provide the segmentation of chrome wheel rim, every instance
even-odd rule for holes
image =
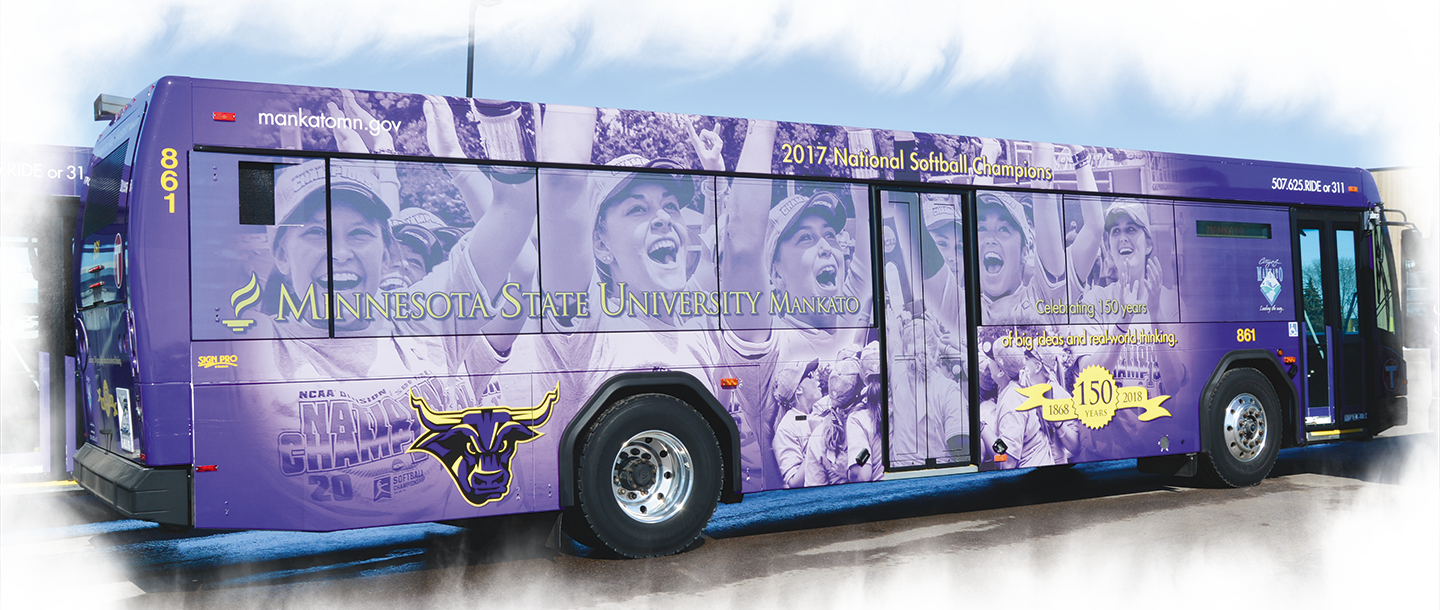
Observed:
[[[613,494],[618,505],[633,520],[648,523],[662,522],[672,517],[683,509],[692,491],[694,476],[693,460],[683,443],[676,437],[664,431],[650,430],[635,435],[623,444],[614,461],[611,480]]]
[[[1249,462],[1258,458],[1265,448],[1268,440],[1268,427],[1265,412],[1261,403],[1256,397],[1248,393],[1241,393],[1233,398],[1227,406],[1224,421],[1224,438],[1231,455],[1242,462]]]

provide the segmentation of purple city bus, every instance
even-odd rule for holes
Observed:
[[[1254,486],[1270,472],[1279,448],[1370,436],[1406,421],[1406,375],[1385,210],[1369,172],[1353,169],[964,136],[587,107],[165,77],[142,91],[99,139],[76,233],[76,317],[84,446],[76,457],[77,481],[125,515],[178,527],[317,531],[555,511],[565,533],[587,546],[630,558],[675,553],[695,543],[716,506],[759,491],[1134,458],[1143,471],[1201,477],[1218,486]]]

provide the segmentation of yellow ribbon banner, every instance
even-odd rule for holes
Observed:
[[[1108,425],[1117,410],[1128,408],[1143,408],[1144,412],[1139,417],[1139,421],[1150,421],[1160,417],[1170,417],[1171,413],[1159,405],[1171,396],[1165,395],[1150,398],[1145,387],[1119,387],[1112,374],[1102,366],[1091,366],[1086,368],[1077,376],[1072,397],[1060,399],[1044,397],[1052,388],[1052,384],[1044,383],[1016,390],[1028,399],[1015,410],[1024,411],[1036,408],[1043,408],[1042,415],[1047,421],[1061,421],[1078,419],[1090,429],[1099,429]]]

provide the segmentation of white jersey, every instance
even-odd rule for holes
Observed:
[[[806,447],[812,431],[807,415],[795,409],[790,409],[782,417],[775,431],[773,446],[784,488],[804,487],[804,462]]]
[[[859,475],[856,482],[867,482],[881,479],[884,473],[883,466],[882,446],[879,435],[879,425],[875,418],[875,412],[867,408],[862,408],[852,413],[846,421],[846,464],[847,470],[853,465],[859,465]]]

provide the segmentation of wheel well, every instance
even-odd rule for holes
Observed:
[[[1200,422],[1208,421],[1208,411],[1210,407],[1208,400],[1210,393],[1227,371],[1240,368],[1251,368],[1256,370],[1267,379],[1279,398],[1283,422],[1282,448],[1298,445],[1300,425],[1298,396],[1293,385],[1276,355],[1267,350],[1253,349],[1228,352],[1217,364],[1201,393],[1199,408]],[[1202,448],[1207,451],[1211,450],[1212,439],[1202,437]]]
[[[706,421],[716,436],[726,469],[721,484],[722,502],[737,502],[742,488],[740,465],[740,436],[733,418],[706,387],[691,374],[675,371],[640,372],[615,375],[600,386],[566,427],[559,448],[559,497],[562,508],[574,506],[574,486],[579,456],[578,447],[586,428],[607,408],[616,402],[635,395],[652,393],[665,394],[683,401],[692,406]]]

